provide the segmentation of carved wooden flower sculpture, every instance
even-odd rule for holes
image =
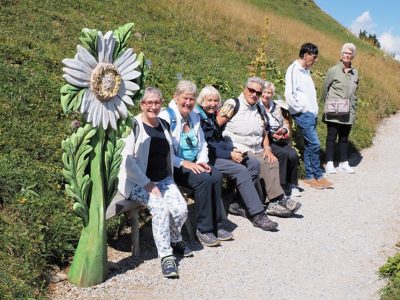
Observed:
[[[113,129],[117,129],[117,121],[120,117],[126,118],[128,114],[126,104],[133,105],[131,96],[141,88],[132,81],[142,74],[136,70],[142,62],[137,60],[137,56],[131,48],[124,51],[117,59],[113,59],[114,50],[116,45],[116,40],[111,30],[104,35],[100,32],[97,32],[97,54],[95,57],[84,47],[80,45],[77,46],[77,53],[74,59],[65,59],[61,62],[66,66],[63,70],[65,74],[63,76],[67,82],[74,86],[84,89],[80,111],[85,114],[87,121],[92,123],[94,127],[101,126],[105,129],[110,125]],[[89,34],[90,30],[84,28],[84,32]]]
[[[142,95],[144,88],[143,84],[149,70],[148,66],[144,62],[143,52],[136,56],[131,48],[127,48],[127,41],[134,23],[130,23],[104,35],[99,31],[86,29],[82,30],[80,40],[82,44],[77,46],[77,53],[73,59],[64,59],[63,77],[68,83],[61,88],[61,104],[65,113],[72,111],[79,111],[83,114],[84,120],[83,124],[77,122],[76,131],[62,142],[64,167],[63,173],[68,183],[65,186],[66,193],[74,199],[73,209],[76,214],[82,218],[83,224],[82,232],[68,276],[70,281],[79,286],[84,287],[91,286],[103,282],[107,273],[107,248],[105,228],[105,210],[116,192],[117,188],[117,177],[122,158],[121,154],[124,144],[121,138],[129,134],[131,122],[129,113],[126,105],[133,105],[134,101]]]

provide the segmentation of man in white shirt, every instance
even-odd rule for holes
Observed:
[[[292,63],[287,69],[285,79],[286,83],[285,88],[285,97],[289,107],[289,111],[292,117],[301,131],[304,139],[304,156],[305,176],[304,183],[314,188],[321,189],[333,187],[332,183],[327,180],[323,177],[319,154],[320,148],[320,143],[316,128],[317,124],[318,111],[318,107],[316,91],[310,72],[311,68],[318,59],[318,50],[317,46],[311,43],[306,43],[301,46],[299,54],[299,58]]]
[[[269,145],[269,141],[268,136],[265,130],[265,123],[259,102],[260,97],[264,88],[264,80],[258,77],[249,77],[243,91],[237,99],[229,99],[225,102],[218,115],[217,120],[220,126],[224,128],[223,135],[227,142],[231,142],[238,152],[252,156],[260,162],[260,177],[262,180],[267,197],[268,205],[266,211],[267,214],[281,217],[288,217],[293,215],[298,208],[297,202],[285,196],[284,192],[280,184],[279,169],[279,163],[277,159],[273,154]]]

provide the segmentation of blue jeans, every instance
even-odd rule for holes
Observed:
[[[305,179],[313,179],[311,178],[319,179],[323,177],[322,170],[320,164],[320,143],[316,128],[317,123],[317,119],[313,114],[309,112],[304,113],[296,114],[292,116],[300,130],[303,136],[305,146],[304,151]]]

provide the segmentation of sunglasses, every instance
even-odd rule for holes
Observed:
[[[198,143],[197,141],[196,145],[194,145],[192,140],[188,135],[186,138],[186,142],[188,146],[192,148],[196,148]]]
[[[246,87],[249,93],[252,94],[256,94],[256,96],[260,97],[262,95],[262,91],[258,91],[252,88]]]

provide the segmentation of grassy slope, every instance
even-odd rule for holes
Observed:
[[[62,174],[60,141],[72,132],[69,126],[72,116],[63,116],[59,102],[59,88],[63,85],[61,59],[74,56],[80,30],[85,27],[106,31],[132,21],[136,23],[136,31],[140,33],[141,39],[131,38],[130,46],[143,52],[153,63],[148,85],[157,85],[170,98],[179,73],[202,86],[210,83],[217,86],[225,98],[238,94],[248,73],[247,66],[254,57],[264,31],[264,16],[270,19],[267,58],[274,58],[282,71],[295,58],[300,44],[309,37],[321,47],[321,58],[315,73],[322,73],[336,61],[340,45],[347,41],[355,42],[360,50],[356,61],[365,80],[360,88],[361,104],[359,120],[352,137],[358,147],[369,145],[378,119],[399,107],[399,100],[393,96],[399,92],[399,64],[383,57],[379,51],[357,40],[310,1],[205,1],[112,1],[102,2],[78,0],[68,4],[56,1],[24,1],[0,0],[0,92],[0,201],[4,203],[0,216],[0,264],[11,266],[0,275],[0,294],[12,297],[37,296],[44,286],[42,273],[48,264],[65,262],[71,248],[79,234],[79,221],[70,212],[71,203],[62,192],[63,181]],[[385,66],[385,74],[372,68],[360,68],[364,65]],[[316,76],[316,83],[319,88],[323,81]]]

